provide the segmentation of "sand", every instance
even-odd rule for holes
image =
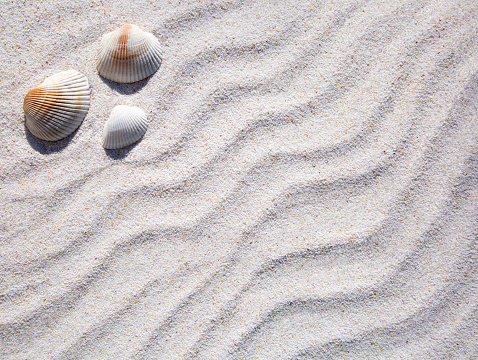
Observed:
[[[0,359],[470,359],[478,357],[478,35],[478,2],[473,0],[411,1],[134,1],[4,1],[0,3],[0,131],[2,141],[0,161]],[[26,92],[52,74],[74,68],[87,76],[92,88],[90,111],[77,131],[54,144],[38,140],[25,129],[22,105]],[[135,84],[117,84],[98,76],[94,63],[101,35],[129,22],[159,37],[165,56],[158,72]],[[139,143],[121,150],[104,150],[100,143],[104,125],[114,105],[137,105],[147,112],[149,129]]]

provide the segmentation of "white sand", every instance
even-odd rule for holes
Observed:
[[[0,161],[0,359],[478,359],[478,146],[478,4],[477,0],[407,1],[134,1],[6,1],[0,2],[0,114],[2,147]],[[72,68],[87,75],[93,90],[90,110],[77,132],[56,144],[39,141],[25,131],[22,104],[26,92],[49,75]],[[148,79],[132,85],[118,85],[98,77],[94,64],[98,41],[102,34],[129,22],[155,34],[162,44],[165,58],[158,72]],[[124,150],[105,152],[100,143],[103,126],[114,104],[138,105],[148,113],[149,128],[141,142]]]

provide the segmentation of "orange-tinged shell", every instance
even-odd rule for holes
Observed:
[[[103,77],[109,80],[120,83],[130,83],[139,81],[151,75],[156,72],[160,65],[162,60],[162,51],[159,41],[153,34],[143,31],[134,25],[127,24],[112,32],[106,34],[102,37],[96,65],[98,73]]]
[[[50,141],[57,141],[73,133],[80,125],[88,111],[90,103],[90,88],[87,77],[75,70],[69,70],[58,73],[49,77],[41,84],[27,93],[24,99],[23,107],[26,119],[26,126],[34,136],[40,139]]]

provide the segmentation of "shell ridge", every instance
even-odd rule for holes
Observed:
[[[115,56],[116,50],[117,52],[118,42],[118,38],[115,38],[115,43],[113,47],[111,49],[111,55],[113,58],[113,66],[111,70],[114,72],[112,73],[120,73],[121,71],[121,65],[119,57]]]
[[[158,56],[155,51],[156,47],[159,43],[159,41],[151,34],[149,45],[148,62],[150,69],[150,71],[156,71],[155,69],[159,68],[160,64],[160,61],[158,61]]]
[[[71,119],[75,119],[84,115],[83,113],[78,114],[80,115],[72,114],[71,114],[53,111],[44,111],[46,112],[41,112],[32,116],[31,117],[38,121],[42,118],[47,118],[42,122],[49,122],[59,120],[59,126],[60,124],[68,121]]]
[[[63,96],[61,94],[56,97],[53,95],[47,95],[42,98],[43,102],[47,104],[51,103],[68,104],[77,104],[79,100],[88,102],[89,105],[90,101],[91,100],[85,99],[80,99],[83,97],[87,98],[90,94],[87,92],[83,93],[73,95]]]
[[[79,105],[73,106],[65,106],[61,103],[50,102],[52,103],[44,103],[43,106],[38,106],[34,105],[29,108],[28,111],[31,114],[42,114],[46,115],[50,111],[54,111],[64,113],[76,113],[84,111],[87,111],[89,107],[89,103],[83,105],[77,106]],[[57,105],[56,109],[52,106]]]
[[[37,131],[35,131],[29,130],[35,135],[35,137],[37,132],[44,135],[45,136],[50,136],[60,134],[64,132],[64,129],[59,129],[55,127],[55,124],[48,123],[44,122],[46,123],[40,123],[33,129]]]
[[[97,69],[100,75],[103,73],[108,73],[109,75],[110,68],[106,65],[112,65],[107,63],[106,59],[111,56],[111,48],[109,47],[103,47],[103,45],[100,49],[101,54],[102,53],[101,59],[98,63],[97,65]],[[108,44],[107,43],[107,38],[108,40],[111,36],[108,35],[108,34],[103,37],[102,45],[103,44]]]
[[[133,135],[136,131],[137,130],[135,126],[136,122],[136,120],[135,115],[134,117],[132,113],[130,117],[130,118],[127,124],[129,133]]]
[[[107,75],[109,75],[111,71],[111,66],[114,66],[114,63],[109,63],[105,61],[104,65],[103,63],[104,71],[105,71]],[[112,57],[112,49],[107,47],[106,58],[111,57]]]
[[[74,118],[58,116],[57,114],[48,113],[48,120],[41,122],[38,123],[42,124],[47,124],[50,126],[54,126],[63,129],[71,128],[73,126],[77,125],[77,121],[74,121],[74,119]],[[67,120],[73,120],[73,121],[65,121]]]
[[[147,74],[151,74],[155,72],[157,67],[154,63],[154,56],[153,56],[151,44],[148,44],[148,50],[144,55],[143,61],[145,65],[142,69],[142,71],[146,77],[150,75],[145,75]]]
[[[138,78],[144,78],[148,76],[144,76],[143,71],[143,66],[137,66],[135,69],[135,77]],[[140,45],[139,49],[139,53],[142,54],[143,54],[147,52],[147,47],[145,43],[144,42]],[[140,60],[142,60],[141,58]]]
[[[74,74],[75,75],[70,76],[66,76],[61,78],[59,78],[53,83],[57,86],[60,85],[73,83],[84,82],[84,80],[82,76],[78,76]],[[53,82],[49,82],[44,85],[48,85],[52,83]]]
[[[57,92],[53,95],[57,96],[61,94],[63,96],[87,95],[91,94],[90,93],[90,88],[88,87],[64,87],[60,88],[43,88],[47,95],[53,92]]]
[[[144,68],[143,59],[145,53],[147,53],[148,49],[146,44],[145,43],[144,39],[140,39],[136,45],[137,60],[137,64],[135,67],[134,62],[135,61],[132,61],[132,65],[134,68],[134,78],[142,80],[148,76],[143,73]]]
[[[129,41],[129,36],[127,40],[127,41],[124,45],[120,47],[121,55],[120,60],[121,68],[120,72],[123,73],[128,74],[128,64],[127,49],[127,45]]]
[[[79,97],[87,97],[91,94],[89,92],[69,93],[60,93],[62,92],[55,93],[49,92],[51,93],[46,93],[42,96],[29,96],[29,102],[35,101],[38,102],[41,100],[45,100],[45,102],[51,101],[55,101],[56,103],[56,100],[68,103],[69,102],[75,102],[75,104]]]
[[[85,90],[89,88],[88,84],[81,80],[77,81],[66,82],[58,84],[58,86],[61,86],[61,88],[68,89],[85,89]]]
[[[78,109],[80,110],[74,112],[72,111],[63,111],[56,109],[51,109],[53,110],[46,111],[43,116],[51,116],[55,118],[70,119],[74,119],[80,117],[81,117],[86,114],[86,113],[85,109]]]

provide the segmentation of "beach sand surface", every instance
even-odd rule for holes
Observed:
[[[0,333],[0,359],[478,359],[478,2],[474,0],[400,1],[272,1],[268,0],[242,1],[6,1],[0,2]],[[52,143],[36,139],[25,127],[23,101],[25,94],[48,76],[73,68],[86,75],[91,86],[91,107],[79,129],[66,138]],[[157,73],[135,84],[118,84],[99,77],[94,64],[101,36],[129,22],[155,35],[162,45],[163,61]],[[141,141],[121,150],[104,150],[101,144],[103,127],[114,105],[138,106],[147,113],[148,129]]]

